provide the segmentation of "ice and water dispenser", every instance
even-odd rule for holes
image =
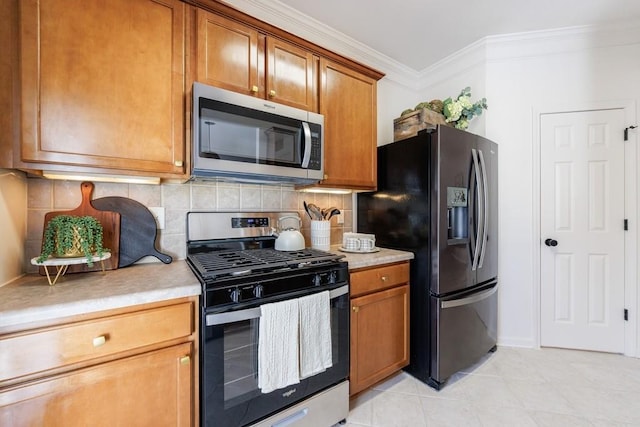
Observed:
[[[467,240],[469,236],[468,233],[468,189],[463,187],[447,187],[447,203],[448,225],[448,240]]]

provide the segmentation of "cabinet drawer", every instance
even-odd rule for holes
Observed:
[[[179,304],[75,323],[47,329],[42,329],[19,334],[0,339],[0,381],[80,362],[191,335],[194,329],[192,302]]]
[[[378,267],[370,269],[353,272],[350,275],[351,297],[377,291],[409,282],[410,273],[409,272],[409,262],[404,263]]]

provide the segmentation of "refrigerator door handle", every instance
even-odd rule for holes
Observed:
[[[484,220],[482,236],[480,243],[481,243],[481,248],[479,261],[478,268],[482,268],[485,255],[486,251],[486,245],[488,237],[488,232],[487,234],[488,227],[489,211],[489,199],[487,183],[487,171],[482,150],[478,150],[478,155],[480,162],[481,167],[482,183],[483,191],[482,195],[483,199],[484,215]]]
[[[468,305],[478,302],[491,296],[497,291],[498,285],[496,284],[493,288],[486,290],[474,295],[464,298],[452,300],[444,301],[441,302],[441,308],[444,309]]]
[[[478,204],[477,209],[476,225],[477,229],[472,266],[472,271],[477,270],[480,251],[480,241],[483,231],[482,229],[484,224],[484,209],[481,185],[478,157],[476,149],[472,149],[472,156],[476,181],[476,188]]]

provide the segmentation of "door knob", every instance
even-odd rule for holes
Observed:
[[[548,246],[550,247],[554,247],[558,245],[558,242],[556,240],[549,238],[547,239],[546,239],[544,243]]]

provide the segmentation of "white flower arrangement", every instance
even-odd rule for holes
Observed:
[[[483,98],[475,103],[471,103],[471,91],[470,87],[466,87],[455,100],[448,98],[443,102],[443,112],[446,122],[451,123],[457,128],[462,130],[467,129],[470,120],[474,117],[482,114],[482,110],[487,108],[486,98]]]

